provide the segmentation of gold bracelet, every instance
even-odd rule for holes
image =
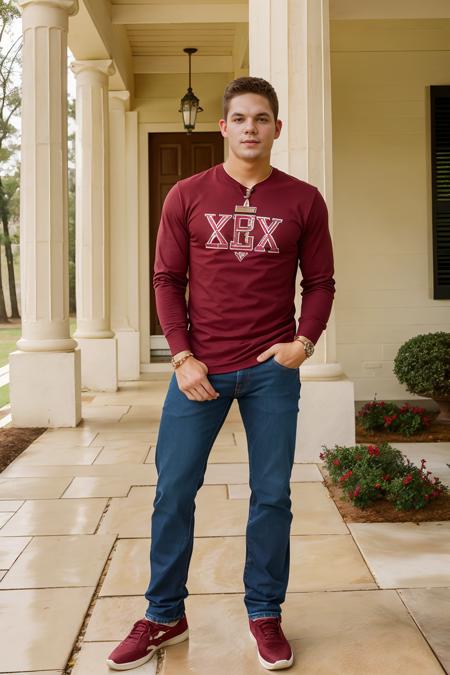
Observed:
[[[176,369],[183,364],[185,360],[191,356],[195,356],[194,355],[191,351],[180,358],[181,359],[175,360],[172,356],[171,362],[174,369]]]

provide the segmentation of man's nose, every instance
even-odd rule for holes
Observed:
[[[251,118],[248,118],[246,121],[245,128],[246,132],[254,132],[256,129],[255,121]]]

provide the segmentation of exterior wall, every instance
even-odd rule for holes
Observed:
[[[429,112],[427,87],[431,84],[450,84],[450,20],[374,21],[353,21],[331,21],[331,48],[334,196],[334,240],[336,279],[337,356],[349,378],[355,382],[355,399],[390,398],[416,398],[399,384],[393,370],[393,360],[402,343],[417,334],[450,330],[450,300],[432,300],[432,243]]]
[[[139,123],[178,123],[179,131],[183,131],[181,115],[178,111],[181,99],[186,92],[188,85],[188,75],[184,74],[152,74],[135,76],[135,108],[139,114]],[[192,87],[195,94],[200,100],[200,105],[205,109],[197,115],[197,122],[202,124],[211,122],[216,124],[215,130],[219,131],[218,121],[222,116],[222,110],[221,105],[223,92],[226,85],[233,77],[233,73],[210,73],[198,74],[194,73],[192,77]],[[188,66],[186,58],[186,71]]]

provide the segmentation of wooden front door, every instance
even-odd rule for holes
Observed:
[[[149,152],[149,201],[150,205],[149,214],[150,270],[150,335],[163,335],[157,315],[154,290],[152,284],[155,254],[156,238],[159,225],[162,206],[166,196],[171,187],[179,180],[200,172],[224,161],[224,140],[220,132],[195,132],[191,134],[181,132],[177,133],[152,133],[148,134]]]

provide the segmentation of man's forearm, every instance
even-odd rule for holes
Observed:
[[[304,291],[302,295],[301,312],[296,335],[303,335],[316,344],[322,332],[326,329],[327,323],[331,313],[335,292],[335,282],[333,278],[328,277],[322,281],[319,285],[309,288],[307,283],[303,282]]]
[[[188,328],[188,316],[185,295],[186,285],[186,280],[176,279],[169,273],[164,272],[154,273],[153,283],[158,317],[165,336],[169,345],[172,355],[176,355],[183,351],[191,351]]]

